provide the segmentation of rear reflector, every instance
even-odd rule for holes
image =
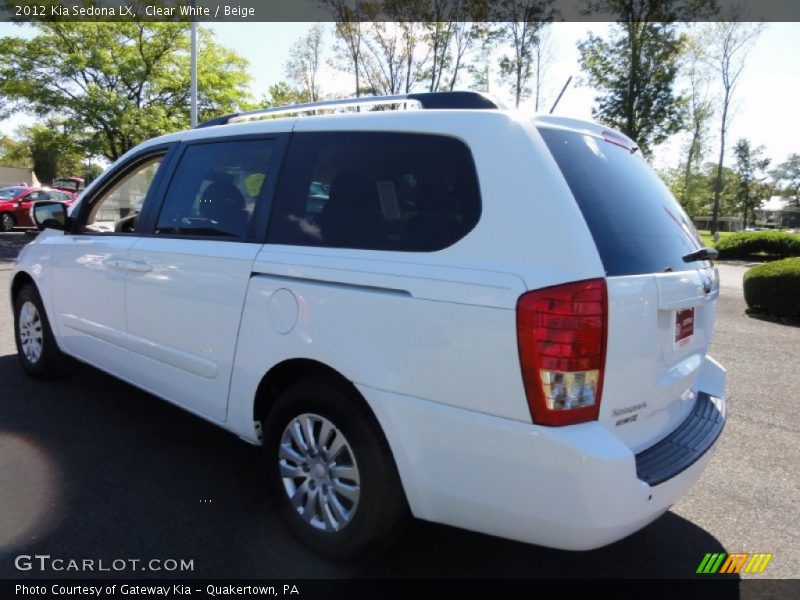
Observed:
[[[591,421],[598,418],[605,364],[607,325],[607,292],[605,279],[595,279],[550,287],[521,295],[517,305],[517,324],[518,344],[523,380],[532,419],[537,424],[559,426]]]

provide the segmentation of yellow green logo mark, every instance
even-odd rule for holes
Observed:
[[[751,573],[763,573],[773,556],[773,553],[707,553],[704,557],[697,569],[696,573],[701,574],[728,574]]]

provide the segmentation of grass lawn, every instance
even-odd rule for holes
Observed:
[[[700,237],[706,247],[714,247],[712,236],[709,230],[699,230]],[[720,232],[720,238],[731,235],[734,232]]]

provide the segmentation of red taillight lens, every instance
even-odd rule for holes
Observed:
[[[607,325],[607,292],[605,279],[595,279],[550,287],[521,295],[517,305],[517,324],[518,344],[523,380],[532,419],[537,424],[559,426],[591,421],[598,418],[605,364]]]

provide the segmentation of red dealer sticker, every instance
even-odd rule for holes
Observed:
[[[694,323],[695,309],[692,307],[676,311],[675,328],[675,336],[674,340],[676,346],[683,346],[689,342],[694,332]]]

